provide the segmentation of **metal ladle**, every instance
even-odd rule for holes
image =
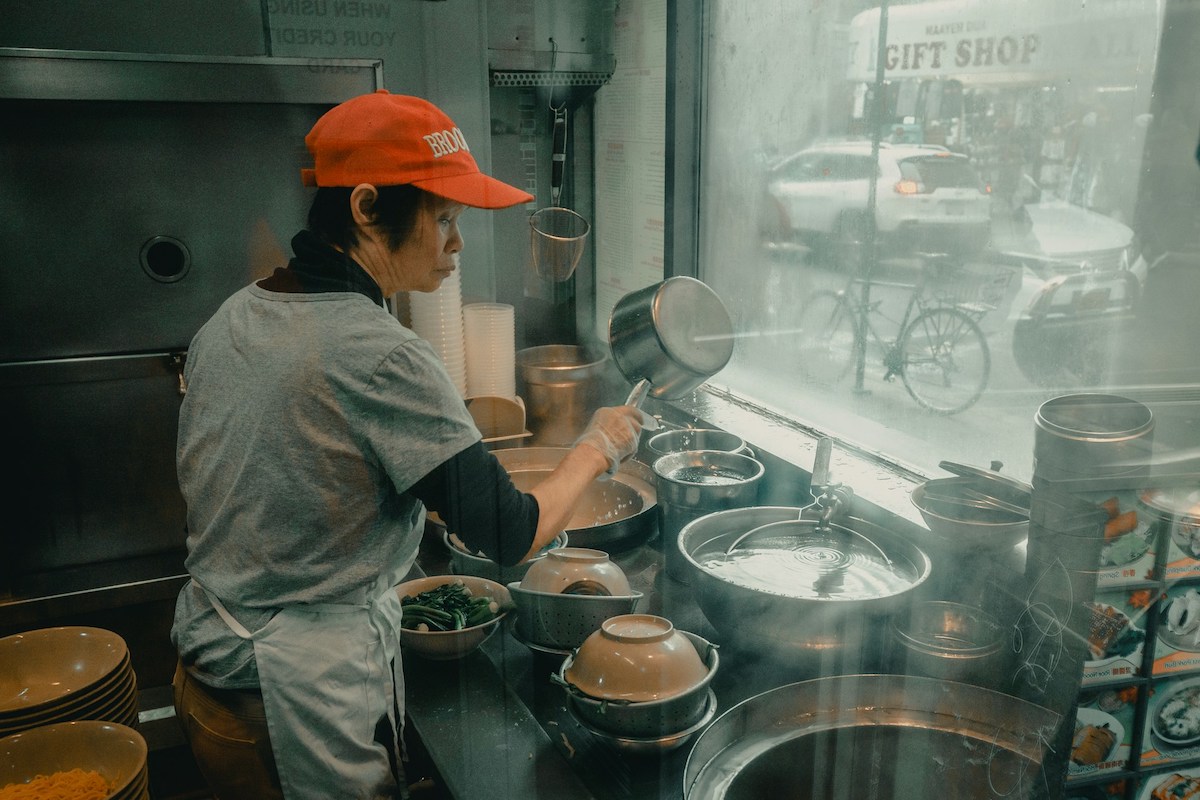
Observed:
[[[935,493],[931,495],[926,492],[926,497],[934,500],[977,509],[1003,510],[1027,519],[1030,512],[1029,504],[1020,505],[1020,497],[1028,498],[1031,488],[1000,474],[1001,465],[1000,461],[993,461],[990,469],[985,470],[944,460],[938,463],[940,467],[962,478],[976,479],[976,486],[961,486],[961,497],[952,497]],[[1011,497],[1017,497],[1017,502],[997,496],[996,492],[1002,490]]]
[[[974,510],[999,511],[1010,513],[1022,518],[1027,518],[1030,510],[969,488],[962,488],[962,497],[954,497],[947,495],[925,492],[924,500],[941,504],[955,506]]]
[[[871,547],[889,568],[894,568],[894,563],[882,548],[870,538],[851,528],[841,525],[831,523],[854,494],[850,487],[830,482],[829,466],[832,450],[832,439],[825,437],[819,440],[815,457],[811,483],[814,493],[814,502],[802,509],[797,519],[776,521],[752,529],[738,536],[726,549],[726,555],[755,538],[769,535],[811,533],[830,536],[835,532],[848,534]],[[815,514],[815,518],[806,517],[806,513]]]

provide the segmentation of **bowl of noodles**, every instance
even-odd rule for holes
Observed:
[[[0,800],[31,800],[50,797],[68,797],[74,800],[133,800],[148,797],[147,746],[143,737],[134,729],[116,723],[96,721],[71,721],[34,728],[0,739]]]

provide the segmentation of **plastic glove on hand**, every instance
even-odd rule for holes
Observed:
[[[634,406],[601,407],[593,415],[586,429],[576,441],[575,445],[587,445],[599,451],[608,461],[609,466],[603,477],[612,477],[617,471],[621,463],[637,451],[640,434],[643,429],[657,429],[657,420]]]

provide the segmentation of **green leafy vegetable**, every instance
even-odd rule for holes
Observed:
[[[401,626],[406,629],[422,631],[448,631],[459,630],[487,623],[496,618],[500,611],[499,603],[490,596],[473,596],[469,588],[460,581],[454,581],[411,596],[401,598],[403,612]]]

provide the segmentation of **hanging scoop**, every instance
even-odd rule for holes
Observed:
[[[566,167],[567,123],[568,118],[565,106],[552,107],[554,118],[552,142],[551,183],[551,206],[539,210],[530,216],[532,261],[538,276],[556,282],[564,282],[572,276],[581,258],[590,228],[588,221],[575,211],[560,205]]]
[[[583,254],[586,240],[591,226],[581,215],[570,209],[553,206],[540,209],[530,216],[532,261],[537,274],[543,278],[557,282],[566,281],[572,276]]]

